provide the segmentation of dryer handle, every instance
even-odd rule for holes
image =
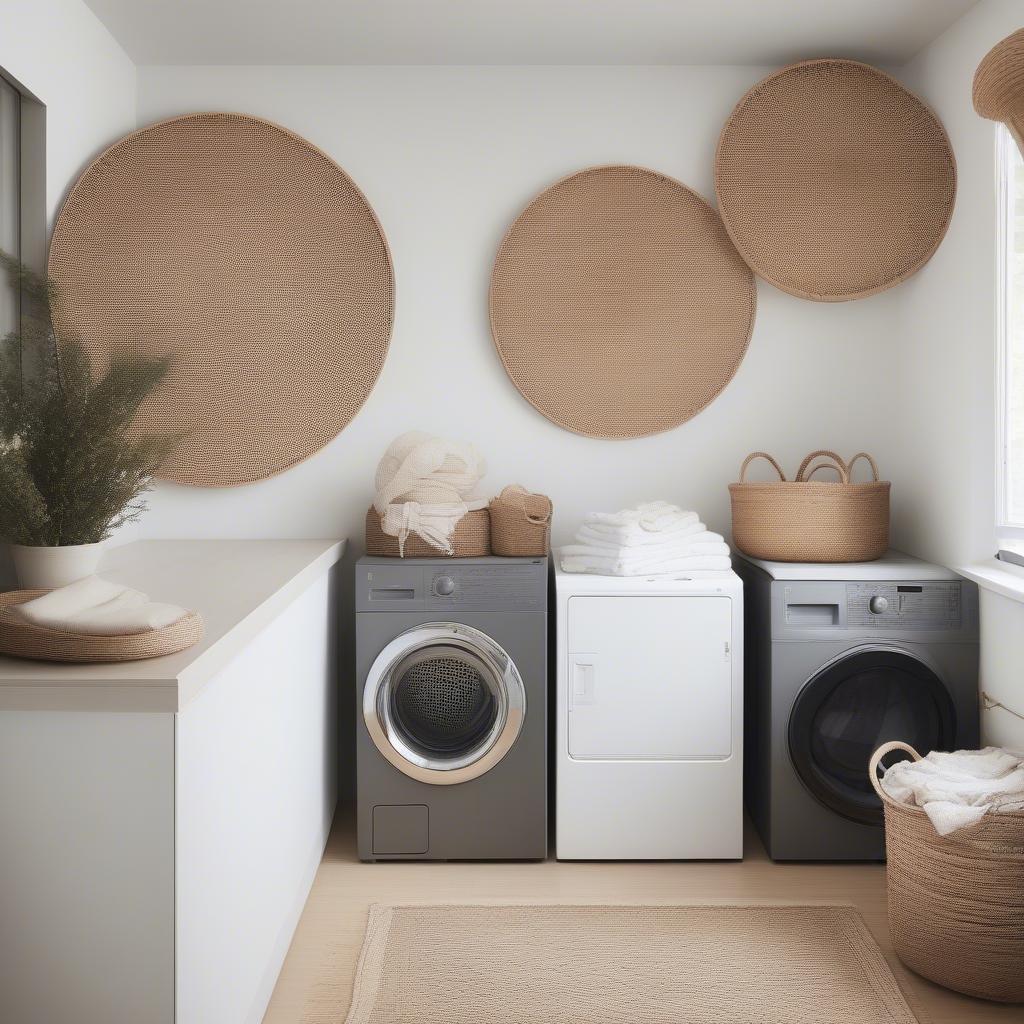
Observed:
[[[569,655],[569,701],[570,707],[592,704],[596,703],[596,675],[597,655],[590,653],[575,653]]]

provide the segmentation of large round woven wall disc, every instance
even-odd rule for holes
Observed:
[[[73,188],[56,222],[48,267],[61,292],[54,323],[60,337],[80,336],[100,373],[112,352],[122,346],[149,354],[173,354],[173,369],[161,389],[144,404],[134,427],[140,432],[187,433],[186,439],[159,475],[188,485],[227,486],[258,480],[279,472],[317,452],[350,422],[372,389],[385,359],[393,317],[393,275],[386,243],[371,207],[347,175],[323,153],[291,132],[256,118],[237,114],[203,113],[172,119],[132,133],[99,156]]]
[[[858,61],[828,59],[791,65],[761,81],[741,99],[722,131],[717,150],[716,187],[720,212],[735,245],[757,275],[783,290],[811,300],[837,301],[862,297],[887,289],[909,277],[926,263],[943,239],[952,213],[956,186],[955,160],[945,130],[934,113],[890,76]]]
[[[670,429],[694,416],[717,396],[731,379],[746,351],[754,319],[756,297],[753,277],[732,245],[717,214],[701,197],[672,178],[635,166],[611,166],[585,170],[556,183],[531,202],[509,230],[498,251],[491,283],[490,311],[493,339],[512,381],[527,400],[554,423],[583,435],[612,438],[638,437]]]

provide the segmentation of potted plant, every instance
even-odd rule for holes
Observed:
[[[151,487],[151,477],[178,441],[175,437],[133,435],[129,429],[141,404],[167,374],[169,360],[116,352],[103,372],[94,378],[87,351],[78,339],[55,337],[50,311],[58,300],[56,286],[2,251],[0,263],[22,298],[21,327],[0,342],[0,539],[8,541],[21,587],[28,589],[59,587],[96,572],[103,542],[120,526],[137,519],[145,507],[139,497]]]

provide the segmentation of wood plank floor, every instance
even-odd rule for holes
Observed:
[[[373,902],[455,902],[485,899],[520,901],[591,903],[640,902],[675,904],[698,902],[816,902],[851,903],[858,907],[922,1020],[945,1024],[1023,1024],[1024,1007],[991,1004],[948,992],[904,970],[892,953],[886,920],[884,867],[880,865],[836,864],[772,864],[752,829],[747,830],[745,858],[742,862],[577,862],[511,863],[403,863],[361,864],[356,857],[352,815],[340,808],[325,855],[265,1017],[264,1024],[343,1024],[369,906]]]

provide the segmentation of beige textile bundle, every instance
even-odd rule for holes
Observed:
[[[405,540],[414,533],[434,550],[449,555],[453,554],[452,536],[456,526],[467,512],[486,508],[487,500],[476,495],[475,490],[485,471],[484,459],[471,443],[442,439],[417,430],[401,435],[393,441],[379,463],[376,474],[374,507],[380,517],[380,526],[385,534],[398,538],[400,554],[404,555]]]

